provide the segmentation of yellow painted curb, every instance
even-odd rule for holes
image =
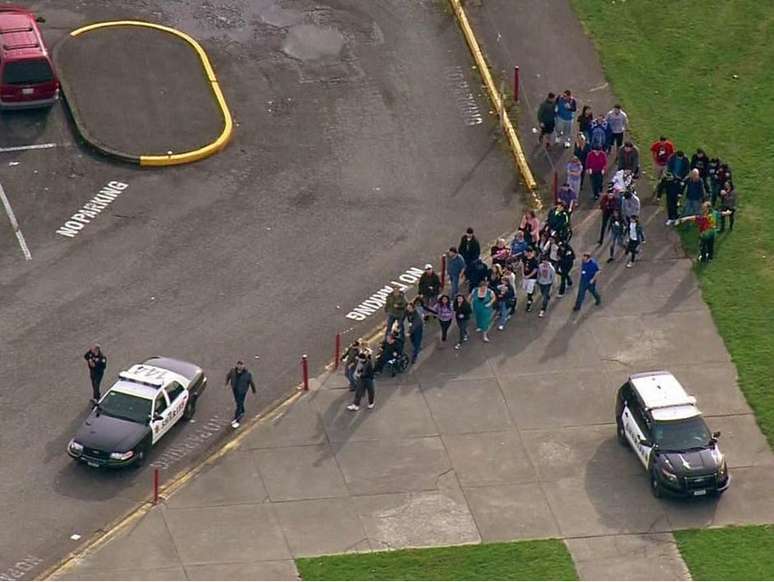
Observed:
[[[462,5],[461,0],[449,0],[459,25],[462,30],[466,40],[482,78],[491,102],[502,121],[504,131],[508,139],[510,147],[518,168],[526,186],[531,195],[533,208],[537,210],[542,209],[542,203],[537,190],[537,184],[528,163],[517,134],[509,117],[504,109],[503,100],[495,85],[482,51]]]
[[[231,138],[233,131],[233,121],[228,107],[212,67],[206,53],[199,43],[190,35],[170,27],[142,21],[123,20],[121,21],[109,21],[91,24],[75,30],[69,34],[74,37],[96,29],[118,26],[135,26],[156,29],[175,35],[190,44],[198,54],[208,80],[222,113],[224,121],[224,128],[219,137],[211,143],[198,149],[187,152],[173,153],[166,155],[140,155],[140,166],[168,166],[189,163],[203,159],[223,149]]]

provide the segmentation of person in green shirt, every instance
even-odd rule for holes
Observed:
[[[721,212],[714,209],[710,202],[705,202],[702,206],[702,210],[701,214],[686,216],[677,220],[677,224],[681,224],[688,221],[694,222],[698,227],[700,247],[698,260],[703,263],[709,263],[714,257],[714,244],[721,216],[726,216],[731,214],[730,210]]]

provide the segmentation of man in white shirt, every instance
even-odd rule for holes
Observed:
[[[608,152],[614,143],[616,146],[616,152],[623,146],[624,140],[624,134],[628,127],[628,115],[624,112],[619,104],[617,104],[606,114],[606,120],[611,133],[610,142],[608,145]]]

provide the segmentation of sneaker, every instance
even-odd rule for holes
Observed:
[[[543,318],[545,314],[545,311],[541,309],[538,315],[539,318]]]
[[[664,222],[665,226],[672,226],[673,222],[672,220],[668,219]]]
[[[602,240],[598,240],[597,242],[597,246],[601,246],[603,243],[603,241]]]
[[[367,406],[368,409],[373,409],[375,405],[375,403],[369,403]]]
[[[598,306],[602,305],[601,304],[601,301],[595,301],[595,305]]]
[[[528,305],[526,308],[526,312],[531,312],[532,308],[532,305]]]
[[[360,406],[353,404],[348,405],[346,408],[351,411],[358,411]]]
[[[234,420],[231,424],[232,428],[235,429],[239,428],[240,424],[238,421]]]
[[[633,263],[630,261],[631,262],[627,262],[626,267],[626,268],[630,268],[633,267]]]
[[[557,297],[562,297],[566,294],[564,293],[559,293],[558,292]]]
[[[483,338],[483,342],[488,343],[490,342],[490,338],[489,340],[488,336],[484,335]]]
[[[480,332],[483,330],[480,328],[476,328],[476,332]]]
[[[502,331],[503,329],[504,331],[504,325],[498,325],[498,330]]]
[[[469,336],[466,334],[463,339],[463,343],[468,341],[469,340]]]
[[[460,343],[457,343],[454,347],[455,350],[460,350],[462,346]]]

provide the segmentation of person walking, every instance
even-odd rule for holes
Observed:
[[[724,232],[726,225],[726,215],[729,219],[729,232],[733,231],[735,213],[736,211],[737,195],[732,180],[727,180],[720,191],[721,207],[719,232]]]
[[[524,211],[518,230],[524,233],[524,237],[528,244],[534,244],[538,241],[540,229],[540,222],[534,209],[529,209]]]
[[[578,194],[569,183],[564,183],[557,193],[557,201],[563,205],[568,214],[571,214],[577,205]]]
[[[632,190],[626,190],[621,199],[621,215],[627,225],[633,216],[639,216],[641,211],[641,203],[639,198]]]
[[[489,273],[490,271],[487,265],[478,257],[476,260],[468,264],[465,271],[465,277],[467,280],[470,292],[476,289],[481,281],[488,281]]]
[[[620,211],[618,209],[614,210],[609,226],[610,239],[609,256],[607,260],[608,264],[613,261],[616,247],[626,248],[626,244],[624,241],[626,226],[625,222],[621,216]]]
[[[360,407],[360,403],[364,394],[367,392],[368,396],[368,409],[373,409],[375,405],[375,386],[374,381],[375,371],[370,350],[365,350],[358,355],[355,373],[355,376],[358,383],[353,402],[346,409],[353,411],[358,411]]]
[[[539,318],[544,317],[546,311],[549,303],[551,288],[556,276],[556,271],[554,267],[546,256],[544,256],[539,264],[537,274],[537,282],[542,298],[541,308],[538,315]]]
[[[511,285],[509,279],[503,276],[498,283],[494,290],[496,294],[496,305],[499,317],[498,326],[498,330],[502,331],[511,317],[511,309],[515,300],[515,290]]]
[[[605,118],[608,124],[610,133],[610,138],[608,148],[608,152],[614,143],[616,146],[616,153],[622,147],[624,140],[624,136],[625,132],[628,128],[628,115],[624,112],[619,104],[615,104],[613,108],[607,114]]]
[[[576,302],[573,311],[579,311],[583,303],[587,290],[595,299],[595,305],[601,305],[601,298],[596,288],[596,284],[597,278],[600,268],[596,261],[591,256],[590,252],[586,252],[582,254],[581,271]]]
[[[609,151],[608,145],[609,141],[609,126],[604,116],[600,114],[591,124],[589,142],[592,149],[598,149],[606,151]]]
[[[666,193],[666,198],[667,218],[665,222],[666,227],[674,225],[679,217],[678,210],[678,203],[683,190],[683,182],[672,174],[669,170],[665,170],[663,177],[659,186],[659,191],[657,196],[660,197],[662,193]]]
[[[441,290],[441,284],[440,277],[435,273],[432,265],[428,263],[424,268],[424,272],[420,277],[418,283],[418,296],[424,306],[430,311],[434,311],[437,298]]]
[[[421,311],[418,306],[421,301],[418,297],[413,302],[409,303],[407,307],[406,319],[409,327],[409,336],[412,346],[411,364],[416,363],[422,347],[423,334],[424,328],[424,321]]]
[[[408,302],[403,291],[396,287],[391,292],[386,299],[384,310],[387,315],[385,337],[391,333],[397,321],[399,333],[402,337],[404,333],[404,321]]]
[[[606,191],[600,200],[601,218],[601,225],[599,238],[597,243],[600,247],[604,242],[604,237],[610,221],[615,210],[620,210],[620,198],[612,191]]]
[[[685,198],[685,203],[682,215],[683,217],[699,215],[702,210],[702,204],[706,198],[706,188],[701,176],[699,169],[694,168],[690,172],[689,177],[684,186]]]
[[[350,386],[349,390],[353,392],[357,389],[357,382],[354,376],[355,369],[357,362],[357,357],[361,351],[362,339],[356,339],[348,347],[343,355],[341,356],[340,361],[344,363],[344,372]]]
[[[526,312],[530,312],[532,308],[534,294],[537,278],[538,262],[534,248],[528,248],[522,260],[522,287],[527,296],[526,303]]]
[[[537,114],[537,120],[540,128],[539,137],[539,144],[545,146],[547,150],[550,148],[552,136],[554,135],[556,119],[556,97],[553,92],[549,92],[546,98],[539,107]]]
[[[730,211],[725,211],[725,213],[721,213],[712,208],[710,202],[704,202],[702,206],[701,214],[684,216],[677,221],[678,225],[688,221],[696,222],[699,233],[699,240],[700,246],[698,260],[702,263],[710,263],[714,258],[714,246],[719,220],[722,214],[731,215]]]
[[[709,182],[710,160],[705,151],[701,148],[697,148],[695,154],[691,157],[690,164],[691,169],[697,169],[703,182],[704,182],[706,191],[709,192]]]
[[[447,340],[447,336],[449,328],[454,318],[454,313],[450,298],[448,295],[444,294],[439,297],[436,309],[436,313],[441,330],[441,343],[445,344]]]
[[[256,388],[251,374],[246,368],[243,361],[239,359],[234,368],[230,369],[226,376],[225,383],[226,388],[231,388],[236,406],[233,420],[231,424],[232,428],[237,429],[245,413],[244,403],[249,388],[256,395]]]
[[[476,236],[472,227],[468,227],[465,233],[461,238],[460,243],[458,246],[458,251],[462,256],[466,264],[469,265],[480,257],[481,249],[480,244]]]
[[[579,131],[585,138],[587,142],[590,141],[591,128],[594,118],[592,110],[589,105],[584,105],[578,118],[578,125]]]
[[[461,348],[462,344],[468,341],[468,336],[467,327],[472,314],[472,308],[466,297],[462,293],[455,296],[453,305],[454,315],[459,332],[459,340],[455,347],[458,351]]]
[[[591,147],[589,143],[588,138],[585,133],[579,132],[576,137],[574,145],[573,154],[581,162],[582,168],[578,193],[582,191],[587,168],[586,166],[586,162],[588,154],[591,150]]]
[[[635,180],[639,177],[640,167],[639,149],[630,141],[626,141],[621,149],[618,150],[617,155],[617,166],[618,170],[628,170],[632,172],[632,176]]]
[[[569,89],[563,92],[556,101],[556,134],[557,140],[562,139],[565,148],[571,147],[572,133],[575,115],[577,111],[577,103]]]
[[[493,267],[497,265],[503,266],[509,262],[510,256],[510,249],[505,238],[498,238],[495,245],[491,247],[490,252],[491,261]]]
[[[659,140],[655,142],[650,146],[650,150],[655,170],[657,181],[660,181],[666,168],[668,162],[674,151],[674,145],[666,136],[660,136]]]
[[[568,163],[566,167],[567,183],[574,193],[576,201],[579,198],[584,174],[584,166],[578,155],[573,155]]]
[[[645,242],[644,232],[639,222],[637,215],[633,215],[630,220],[627,229],[627,251],[630,255],[630,258],[626,265],[627,269],[633,266],[641,244]]]
[[[511,250],[510,260],[508,265],[510,265],[517,261],[521,261],[521,259],[526,250],[530,246],[525,237],[523,231],[517,230],[512,241],[510,246]]]
[[[92,403],[95,404],[100,401],[101,395],[100,389],[101,384],[107,364],[107,356],[102,352],[100,344],[94,344],[84,355],[84,359],[86,360],[89,370],[90,379],[92,387]]]
[[[560,277],[560,288],[557,297],[561,297],[564,296],[566,289],[572,286],[572,281],[570,275],[575,259],[575,253],[568,241],[560,241],[558,251],[559,259],[557,263],[557,272]]]
[[[484,342],[489,342],[488,332],[492,325],[494,312],[493,306],[495,301],[495,294],[489,287],[487,281],[481,281],[478,286],[471,294],[471,307],[476,320],[477,331],[482,333],[482,338]]]
[[[667,163],[667,169],[671,174],[682,182],[686,180],[690,170],[690,164],[688,159],[682,150],[677,150],[669,159]]]
[[[592,192],[594,200],[598,200],[603,189],[604,177],[607,170],[607,156],[601,147],[593,147],[586,159],[586,165],[587,171],[590,177]]]
[[[455,247],[450,247],[447,253],[447,273],[449,277],[450,285],[450,296],[455,298],[459,291],[460,279],[465,269],[465,260]]]

